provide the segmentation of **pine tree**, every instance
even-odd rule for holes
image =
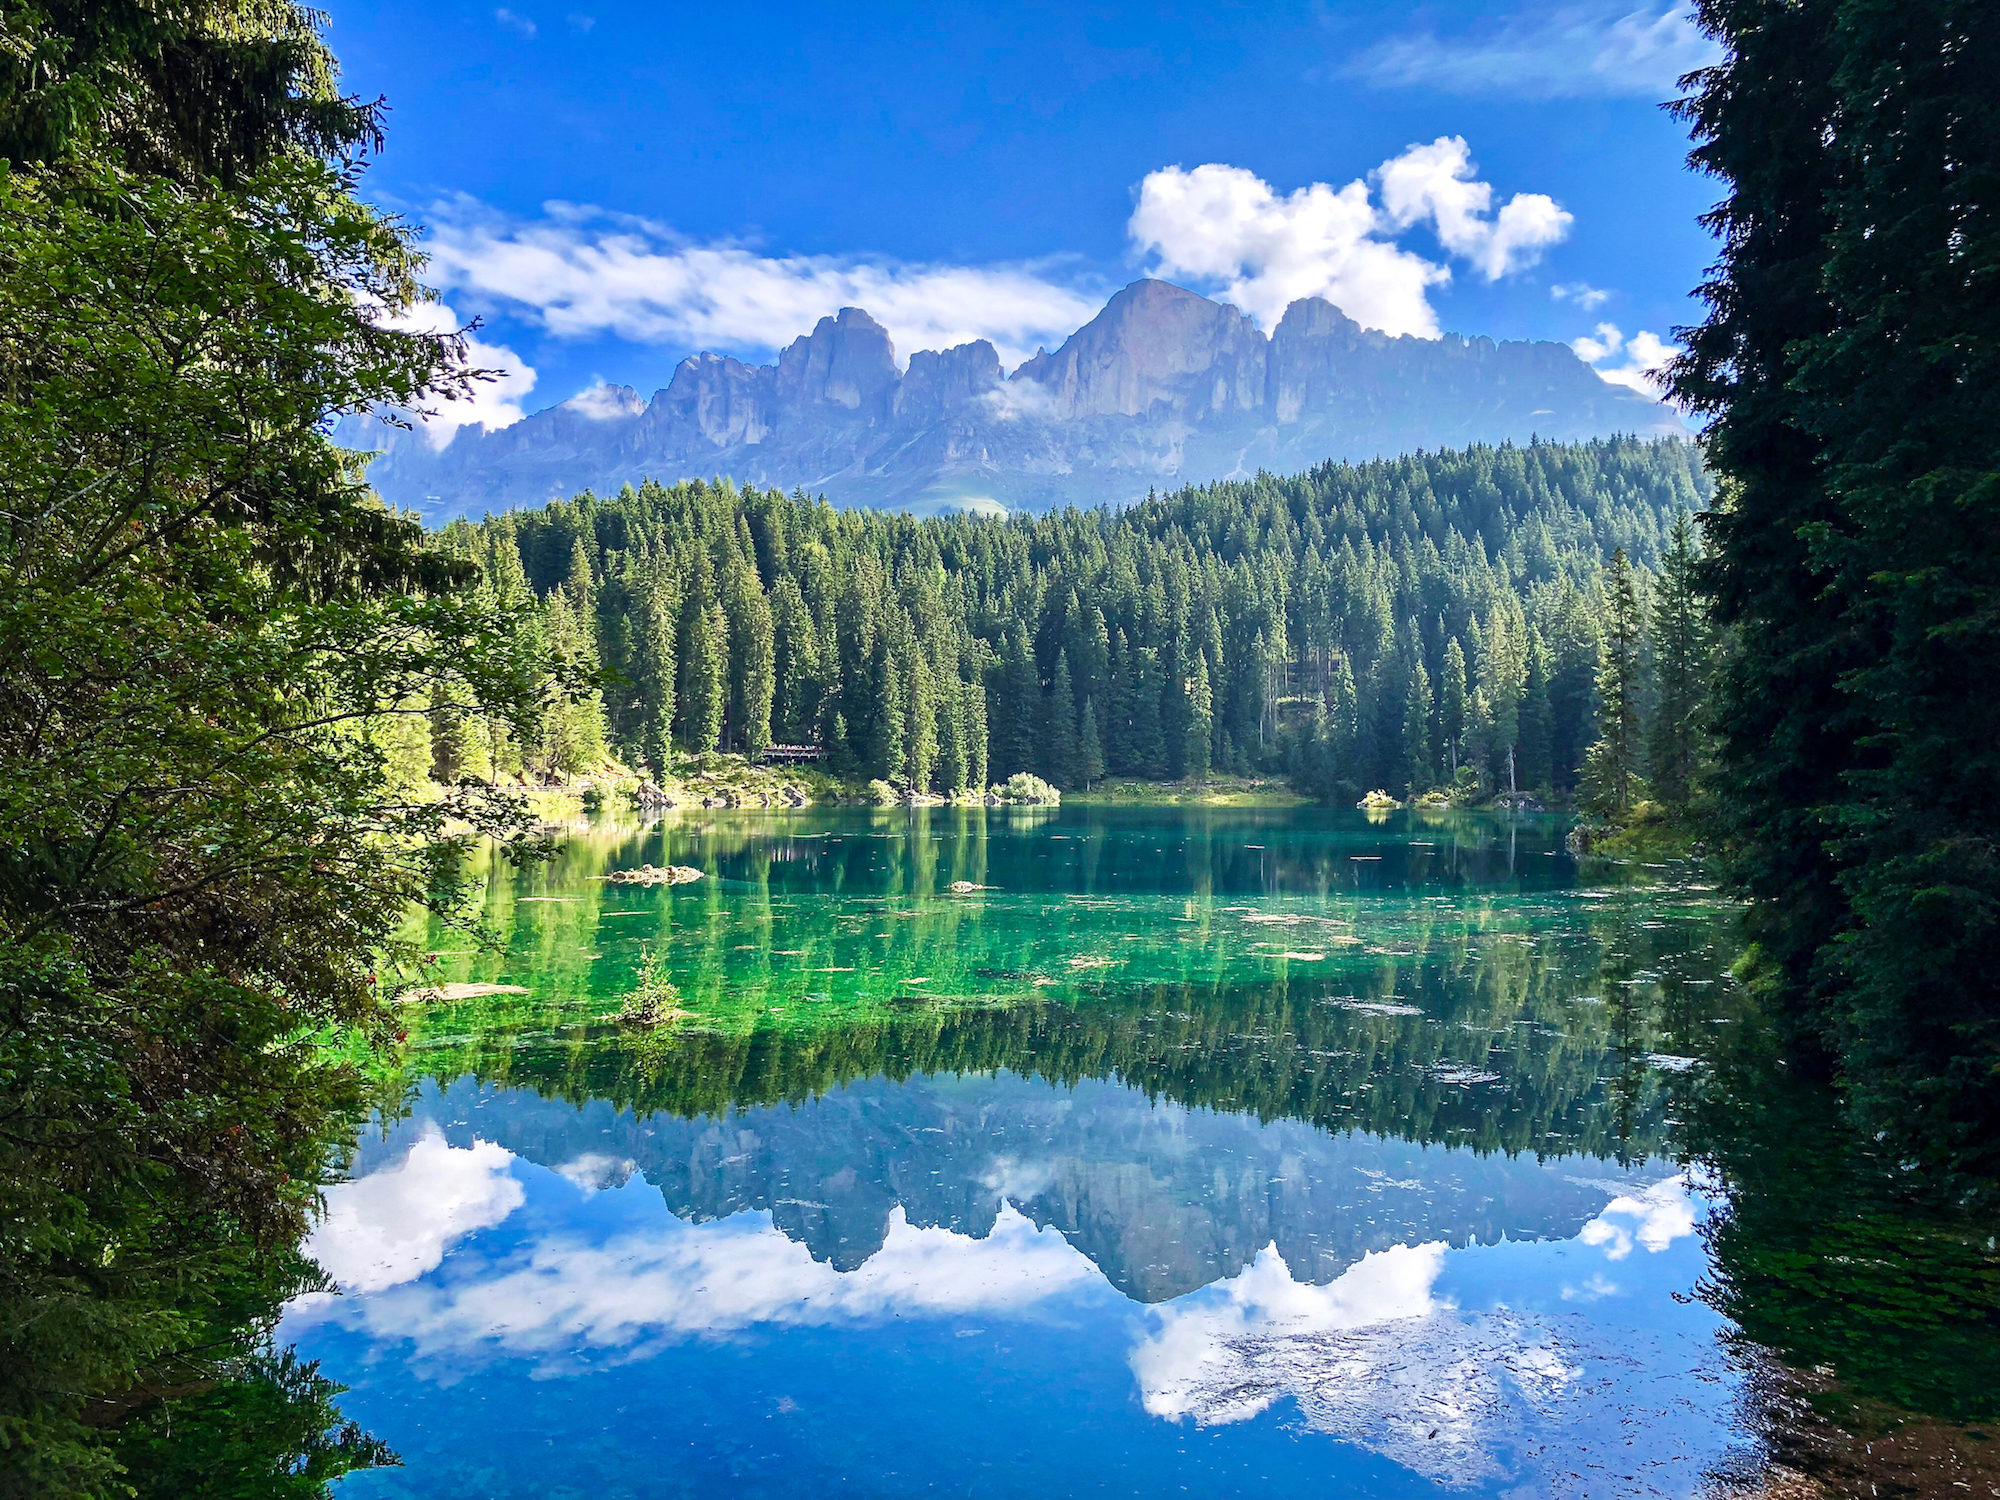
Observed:
[[[677,659],[674,622],[678,607],[663,569],[655,565],[641,583],[633,669],[638,698],[638,749],[643,762],[656,774],[665,775],[671,766]]]
[[[1644,619],[1634,574],[1622,549],[1616,550],[1607,579],[1604,637],[1598,680],[1600,703],[1600,739],[1591,749],[1586,769],[1592,802],[1601,811],[1616,816],[1629,811],[1639,793],[1643,739],[1642,723]]]
[[[910,787],[919,792],[928,792],[932,787],[938,756],[937,707],[934,681],[921,653],[912,652],[907,659],[904,676],[906,684],[905,770]]]
[[[1697,577],[1700,559],[1690,518],[1684,510],[1676,515],[1669,548],[1664,558],[1651,618],[1656,696],[1649,745],[1650,784],[1655,797],[1672,808],[1685,808],[1691,799],[1702,751],[1701,719],[1709,693],[1710,628]]]
[[[677,699],[681,742],[697,755],[714,750],[721,735],[727,703],[727,627],[720,606],[691,596],[683,606]]]
[[[1463,648],[1455,636],[1446,641],[1443,675],[1438,697],[1439,734],[1447,775],[1455,781],[1467,723],[1468,705],[1466,658]]]
[[[867,775],[895,784],[903,776],[906,762],[907,709],[902,676],[898,669],[897,656],[884,635],[878,642],[873,678],[864,760]]]
[[[1091,699],[1086,695],[1081,712],[1081,730],[1079,740],[1079,774],[1086,789],[1102,779],[1105,771],[1105,760],[1098,728],[1097,716]]]
[[[1436,781],[1431,751],[1432,698],[1427,669],[1419,655],[1414,661],[1406,697],[1403,743],[1404,756],[1403,781],[1412,796],[1426,790]]]
[[[1186,716],[1182,757],[1186,777],[1191,780],[1206,779],[1211,767],[1211,747],[1214,724],[1213,698],[1210,674],[1205,655],[1197,654],[1194,659],[1194,669],[1188,692],[1189,709]]]
[[[1047,710],[1049,727],[1044,773],[1053,785],[1066,789],[1078,785],[1076,708],[1067,651],[1059,652]]]

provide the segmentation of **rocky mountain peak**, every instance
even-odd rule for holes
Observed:
[[[1246,408],[1261,399],[1265,339],[1247,314],[1166,282],[1146,278],[1118,292],[1099,315],[1074,334],[1053,354],[1042,354],[1022,365],[1014,377],[1041,386],[1052,398],[1060,417],[1145,416],[1160,401],[1175,409],[1186,406],[1188,378],[1215,375],[1222,387],[1199,404],[1221,410]]]
[[[887,330],[863,309],[843,308],[788,345],[769,366],[707,351],[682,360],[666,388],[644,404],[628,386],[602,386],[494,433],[467,428],[441,451],[351,418],[339,431],[342,441],[381,450],[369,477],[386,499],[441,517],[520,505],[631,482],[729,475],[744,483],[807,488],[844,504],[983,509],[1126,501],[1171,485],[1475,443],[1685,432],[1674,413],[1631,390],[1606,384],[1565,345],[1446,337],[1428,340],[1367,331],[1329,302],[1314,297],[1293,303],[1268,338],[1237,308],[1150,278],[1127,287],[1053,352],[1041,351],[1007,378],[991,342],[915,352],[902,371]]]
[[[877,404],[901,378],[888,332],[862,309],[842,308],[835,316],[821,318],[810,335],[794,341],[778,356],[777,387],[782,399],[823,401],[852,410]]]

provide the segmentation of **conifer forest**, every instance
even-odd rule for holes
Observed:
[[[1692,446],[1617,438],[1587,445],[1476,449],[1189,489],[1126,508],[992,522],[971,517],[919,520],[716,483],[654,484],[447,528],[440,542],[479,567],[495,604],[519,611],[525,647],[604,680],[601,691],[555,708],[529,742],[480,738],[481,765],[556,774],[594,770],[612,755],[662,774],[677,754],[810,745],[847,773],[942,795],[1028,772],[1070,791],[1112,776],[1162,781],[1220,773],[1289,775],[1318,798],[1350,803],[1373,788],[1408,797],[1441,788],[1537,797],[1584,794],[1624,808],[1655,760],[1668,798],[1685,805],[1710,648],[1693,591],[1700,550],[1693,519],[1713,488]]]

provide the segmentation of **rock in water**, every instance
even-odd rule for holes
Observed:
[[[662,868],[648,863],[636,869],[613,872],[605,878],[612,884],[652,886],[688,884],[703,878],[704,872],[694,867],[682,865],[672,865]]]

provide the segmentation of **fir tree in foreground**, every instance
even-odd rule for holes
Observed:
[[[1724,488],[1708,523],[1715,554],[1707,573],[1725,643],[1716,699],[1717,788],[1730,883],[1751,900],[1757,978],[1802,1035],[1818,1041],[1864,1117],[1918,1159],[2000,1170],[2000,743],[1993,726],[1993,683],[2000,678],[2000,87],[2000,10],[1984,0],[1701,0],[1698,19],[1726,52],[1680,108],[1696,134],[1693,164],[1723,181],[1727,196],[1709,218],[1723,254],[1702,294],[1710,311],[1672,371],[1677,397],[1711,419],[1704,445]]]
[[[339,98],[310,14],[286,4],[7,8],[0,64],[0,819],[0,1495],[322,1495],[340,1474],[390,1457],[333,1412],[331,1383],[270,1345],[280,1305],[318,1280],[296,1246],[362,1102],[358,1079],[308,1040],[331,1031],[387,1044],[396,1030],[381,949],[413,901],[450,908],[467,830],[509,834],[513,812],[468,781],[440,801],[403,796],[404,773],[468,774],[490,729],[518,739],[539,732],[543,660],[570,651],[583,671],[597,638],[573,592],[549,613],[569,634],[524,662],[511,621],[467,565],[375,502],[321,427],[328,413],[380,403],[407,407],[465,387],[457,341],[382,325],[418,297],[410,236],[352,195],[351,154],[374,137],[373,112]]]

